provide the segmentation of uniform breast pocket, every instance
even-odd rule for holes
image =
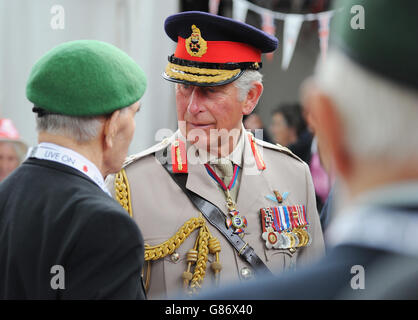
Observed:
[[[268,249],[266,248],[264,249],[266,260],[267,265],[272,272],[276,274],[286,270],[292,270],[296,267],[297,250],[285,249]]]

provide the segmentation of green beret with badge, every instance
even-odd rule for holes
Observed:
[[[109,114],[116,110],[129,106],[139,100],[144,94],[147,83],[146,77],[143,71],[133,59],[124,52],[111,44],[94,40],[78,40],[64,43],[47,52],[32,68],[26,88],[26,96],[35,106],[33,110],[40,116],[47,114],[59,114],[71,116],[95,116]]]

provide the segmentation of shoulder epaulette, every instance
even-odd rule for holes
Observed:
[[[174,134],[172,137],[166,138],[159,143],[156,144],[145,150],[135,154],[128,156],[125,160],[123,164],[123,168],[125,168],[132,163],[148,155],[152,154],[165,148],[174,141],[175,137]]]
[[[283,153],[288,155],[299,161],[303,162],[303,160],[301,159],[289,149],[279,144],[273,144],[256,138],[255,141],[257,144],[265,148],[276,150]]]

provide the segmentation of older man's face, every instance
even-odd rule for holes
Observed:
[[[0,142],[0,181],[4,180],[19,164],[19,160],[18,156],[14,147],[11,143],[7,142]]]
[[[238,90],[233,83],[212,87],[203,87],[181,84],[176,85],[176,92],[177,114],[181,129],[184,136],[196,142],[197,137],[199,140],[199,146],[202,147],[203,143],[210,144],[210,135],[224,128],[228,132],[234,129],[240,130],[244,106],[245,102],[238,99]],[[184,121],[185,127],[182,128],[181,121]]]

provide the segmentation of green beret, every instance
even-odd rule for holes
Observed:
[[[72,116],[94,116],[107,114],[132,104],[139,100],[143,95],[146,88],[146,77],[143,71],[132,58],[116,47],[107,43],[93,40],[80,40],[64,43],[47,52],[33,67],[26,86],[26,96],[37,108],[35,112],[60,114]]]
[[[391,0],[339,0],[334,2],[334,7],[337,11],[336,15],[332,18],[330,44],[338,48],[355,61],[367,68],[381,75],[418,90],[418,43],[417,39],[418,21],[416,14],[418,10],[418,1],[414,0],[395,1]],[[359,24],[362,13],[358,11],[358,4],[364,9],[364,29],[356,28]]]

